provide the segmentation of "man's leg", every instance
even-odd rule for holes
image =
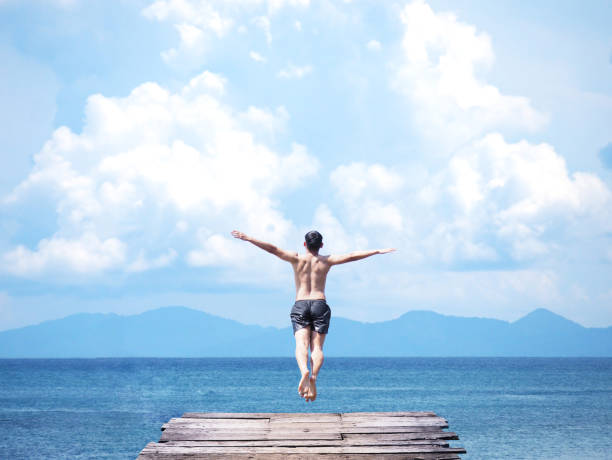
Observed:
[[[307,364],[308,360],[308,351],[310,343],[310,334],[311,330],[310,326],[298,329],[295,333],[296,346],[295,355],[301,374],[301,379],[298,386],[298,393],[303,397],[308,393],[309,385],[309,379],[310,375]]]
[[[323,346],[326,336],[326,334],[322,334],[312,331],[310,339],[311,355],[311,367],[312,371],[309,380],[309,385],[310,387],[307,396],[307,400],[314,401],[316,398],[317,393],[316,386],[316,380],[320,369],[324,361]]]

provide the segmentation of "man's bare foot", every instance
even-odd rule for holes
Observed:
[[[317,396],[316,381],[316,377],[310,377],[309,382],[309,387],[308,392],[306,397],[307,401],[313,401],[315,400]]]
[[[310,372],[306,371],[302,376],[298,386],[298,392],[301,397],[306,397],[309,391],[310,381]]]

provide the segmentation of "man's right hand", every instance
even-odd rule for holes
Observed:
[[[393,252],[397,250],[394,248],[387,248],[385,249],[380,249],[378,252],[379,254],[383,254]]]

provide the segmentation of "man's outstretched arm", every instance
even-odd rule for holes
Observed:
[[[234,237],[242,240],[247,241],[260,248],[282,259],[291,263],[297,262],[298,258],[297,252],[293,252],[284,250],[270,243],[264,242],[248,236],[245,234],[236,230],[230,232]]]
[[[336,265],[359,260],[378,254],[383,254],[395,251],[395,248],[387,248],[385,249],[381,249],[362,251],[355,251],[347,254],[339,255],[329,255],[328,262],[332,265]]]

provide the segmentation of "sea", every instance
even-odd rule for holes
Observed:
[[[325,362],[318,379],[318,399],[308,404],[296,394],[299,373],[294,360],[289,358],[192,358],[10,359],[0,360],[0,459],[135,459],[148,442],[159,440],[163,423],[186,412],[341,412],[364,411],[433,411],[448,420],[449,430],[457,433],[461,439],[450,443],[468,450],[463,459],[612,459],[612,358],[328,358]]]

